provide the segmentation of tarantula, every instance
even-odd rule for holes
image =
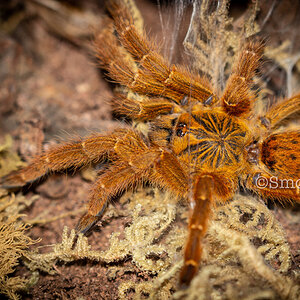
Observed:
[[[186,199],[190,206],[189,231],[184,254],[184,264],[180,276],[181,284],[188,285],[197,272],[201,259],[202,247],[201,242],[206,232],[208,221],[215,203],[230,200],[241,186],[263,198],[300,201],[299,185],[294,184],[300,177],[300,133],[299,128],[279,132],[275,130],[281,121],[300,110],[300,94],[271,107],[264,115],[257,115],[253,109],[256,97],[252,89],[252,80],[260,63],[263,47],[261,42],[248,41],[243,46],[222,94],[213,90],[208,80],[177,65],[170,65],[167,60],[160,55],[155,45],[136,29],[128,11],[121,1],[113,0],[108,7],[114,21],[96,37],[96,52],[101,65],[108,73],[109,77],[129,91],[142,96],[139,100],[121,91],[112,103],[116,112],[137,121],[148,121],[150,130],[145,135],[134,129],[118,129],[106,134],[94,134],[82,140],[73,141],[56,146],[34,158],[28,166],[7,176],[4,183],[5,187],[20,186],[36,180],[47,173],[72,168],[77,168],[108,159],[110,164],[106,171],[99,175],[89,194],[88,212],[80,219],[77,227],[78,231],[85,233],[101,218],[110,199],[125,190],[146,182],[173,192],[180,199]],[[275,176],[280,181],[286,180],[284,186],[273,186]]]

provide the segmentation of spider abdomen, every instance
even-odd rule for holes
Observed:
[[[300,131],[290,131],[292,132],[278,134],[274,134],[269,137],[263,142],[261,152],[261,160],[274,174],[278,174],[285,175],[291,178],[300,178],[300,163],[299,165],[300,157]]]

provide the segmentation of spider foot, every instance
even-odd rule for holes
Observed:
[[[20,188],[28,183],[24,178],[23,174],[17,171],[14,171],[9,174],[1,178],[0,179],[0,187],[4,189],[15,189]]]
[[[101,219],[97,216],[95,216],[88,214],[90,213],[87,213],[81,217],[75,229],[77,233],[87,234],[86,233]]]
[[[182,270],[181,269],[180,280],[179,285],[181,289],[186,289],[190,284],[190,283],[192,280],[196,275],[198,271],[198,264],[193,261],[187,262],[186,262]]]

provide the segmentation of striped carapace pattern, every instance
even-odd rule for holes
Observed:
[[[241,162],[242,149],[243,149],[248,137],[248,132],[244,124],[237,119],[230,116],[223,112],[193,112],[186,126],[187,128],[185,136],[174,137],[174,151],[179,158],[183,156],[184,160],[189,159],[192,165],[199,167],[204,166],[214,169],[230,165],[235,165]],[[186,124],[179,120],[180,127]],[[178,141],[180,138],[184,138],[185,142]],[[180,142],[182,146],[179,146]]]

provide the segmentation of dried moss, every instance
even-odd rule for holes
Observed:
[[[6,135],[3,144],[0,145],[0,178],[6,175],[12,171],[17,169],[22,166],[24,166],[24,164],[21,160],[19,156],[12,149],[12,137],[8,135]]]
[[[27,256],[29,252],[28,247],[39,241],[34,241],[26,235],[26,232],[30,226],[22,221],[23,215],[20,214],[21,211],[32,203],[37,197],[33,197],[27,200],[23,195],[10,195],[5,191],[0,189],[0,293],[6,295],[12,299],[19,299],[17,292],[21,290],[26,290],[33,278],[24,278],[13,274],[19,264],[21,259]]]
[[[173,294],[173,290],[178,290],[177,286],[179,271],[182,265],[181,249],[183,248],[185,239],[185,230],[173,223],[172,228],[165,239],[166,243],[166,253],[171,259],[172,265],[166,264],[158,274],[157,278],[152,281],[139,283],[133,282],[125,282],[119,287],[120,299],[126,299],[130,290],[135,289],[134,299],[139,299],[149,294],[149,299],[236,299],[242,297],[246,299],[259,299],[268,295],[270,299],[298,299],[300,288],[293,280],[285,275],[289,268],[291,262],[289,246],[286,241],[284,233],[280,225],[265,205],[250,197],[238,196],[231,202],[217,209],[210,225],[206,238],[202,264],[198,274],[188,289],[179,291]],[[179,208],[179,212],[184,219],[185,211]],[[175,243],[168,244],[168,239],[173,237]],[[181,228],[181,233],[177,232]]]
[[[193,68],[199,72],[210,77],[211,82],[215,90],[221,90],[225,87],[226,78],[235,58],[239,51],[241,45],[245,39],[255,35],[259,31],[259,27],[255,21],[256,16],[259,9],[258,1],[249,7],[243,16],[243,21],[239,20],[235,24],[232,18],[229,18],[228,6],[230,1],[226,0],[218,1],[218,5],[214,8],[212,2],[208,0],[200,1],[196,0],[193,5],[193,11],[188,32],[185,38],[184,43],[185,48],[191,56],[193,63]]]
[[[2,214],[0,216],[0,293],[7,295],[10,299],[18,299],[17,291],[25,289],[28,282],[28,280],[19,276],[10,276],[15,270],[15,269],[19,263],[20,258],[27,255],[29,245],[36,243],[24,233],[28,228],[28,226],[19,222],[18,221],[18,214],[8,218]]]
[[[9,194],[6,190],[0,189],[0,293],[6,295],[12,299],[16,299],[20,298],[17,292],[21,290],[25,290],[29,284],[29,279],[13,275],[20,262],[20,259],[27,256],[28,252],[28,247],[36,242],[26,235],[26,231],[29,229],[29,225],[23,222],[21,213],[25,208],[30,206],[38,197],[27,198],[20,194]],[[6,135],[4,144],[0,145],[0,177],[5,175],[23,165],[20,158],[12,149],[12,137]]]
[[[199,273],[186,290],[178,290],[178,274],[183,263],[182,254],[187,232],[186,227],[183,221],[187,219],[186,207],[177,203],[176,199],[167,194],[157,190],[153,193],[148,190],[143,189],[132,195],[126,194],[121,200],[125,206],[124,214],[132,214],[132,221],[124,231],[124,238],[120,238],[120,232],[113,233],[110,238],[109,249],[105,251],[94,251],[88,243],[88,239],[80,234],[77,240],[73,229],[70,234],[66,227],[63,233],[62,242],[54,246],[52,252],[44,254],[30,253],[30,260],[27,264],[31,271],[40,270],[52,274],[56,272],[53,266],[59,261],[69,262],[81,259],[87,259],[109,263],[114,262],[121,262],[129,258],[142,271],[152,275],[155,279],[148,281],[125,281],[119,287],[119,295],[121,300],[130,297],[134,299],[238,299],[260,299],[265,296],[269,299],[298,299],[300,290],[294,280],[286,275],[291,263],[290,250],[281,226],[264,204],[250,197],[238,196],[232,201],[217,208],[204,241],[203,261]],[[115,273],[115,266],[106,265]]]

